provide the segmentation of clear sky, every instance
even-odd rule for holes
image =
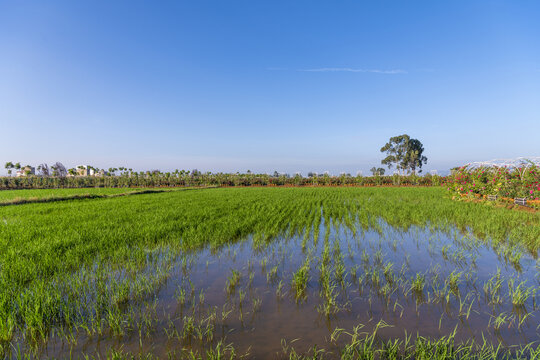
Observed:
[[[84,163],[99,167],[124,166],[136,169],[198,169],[204,171],[309,172],[366,172],[384,157],[379,150],[390,137],[404,133],[423,141],[428,162],[424,169],[441,171],[472,161],[540,155],[540,1],[276,1],[10,1],[0,0],[0,162],[18,161],[35,165],[60,161],[69,167]]]

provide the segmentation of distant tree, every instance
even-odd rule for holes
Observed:
[[[411,172],[415,173],[418,168],[420,173],[421,171],[422,164],[427,163],[427,157],[422,155],[424,150],[422,143],[416,139],[412,139],[406,134],[393,137],[381,148],[380,152],[386,152],[387,156],[380,162],[384,165],[387,165],[389,169],[394,165],[399,172]]]
[[[42,176],[47,177],[50,175],[49,168],[47,164],[45,163],[38,165],[38,170]]]
[[[67,175],[67,171],[65,167],[62,163],[58,162],[55,163],[55,164],[51,166],[51,168],[53,171],[53,176],[61,177],[65,177]]]
[[[274,170],[273,177],[279,177],[279,174],[277,170],[275,172]]]
[[[383,168],[379,168],[373,167],[369,170],[371,171],[373,176],[380,176],[384,175],[385,171],[385,169]]]
[[[13,162],[9,161],[11,162],[6,162],[5,164],[5,168],[10,176],[11,176],[12,172],[12,170],[14,167],[14,166]]]

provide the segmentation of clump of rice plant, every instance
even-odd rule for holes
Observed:
[[[530,296],[534,296],[536,292],[536,287],[527,287],[525,282],[521,282],[516,286],[513,278],[508,279],[509,296],[512,304],[516,307],[523,307],[526,303]]]
[[[310,261],[309,257],[307,257],[303,265],[293,274],[292,285],[295,295],[295,297],[297,300],[306,296],[306,290],[309,279]]]
[[[241,273],[234,269],[231,271],[231,275],[227,278],[226,283],[226,289],[229,294],[233,294],[235,290],[240,281],[241,277]]]

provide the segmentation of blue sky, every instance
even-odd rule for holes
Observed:
[[[308,172],[366,172],[384,157],[379,150],[390,137],[404,133],[423,141],[428,162],[424,170],[443,170],[472,161],[540,155],[540,2],[536,1],[174,1],[0,1],[0,160],[35,164],[60,161],[69,167],[85,163],[104,168],[121,165],[138,169],[197,169],[205,171]]]

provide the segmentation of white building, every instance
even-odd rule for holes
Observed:
[[[93,168],[91,166],[87,165],[78,165],[76,168],[78,177],[79,176],[94,176],[95,172]]]
[[[16,171],[16,177],[24,177],[32,175],[35,175],[35,167],[30,166],[26,166]]]

